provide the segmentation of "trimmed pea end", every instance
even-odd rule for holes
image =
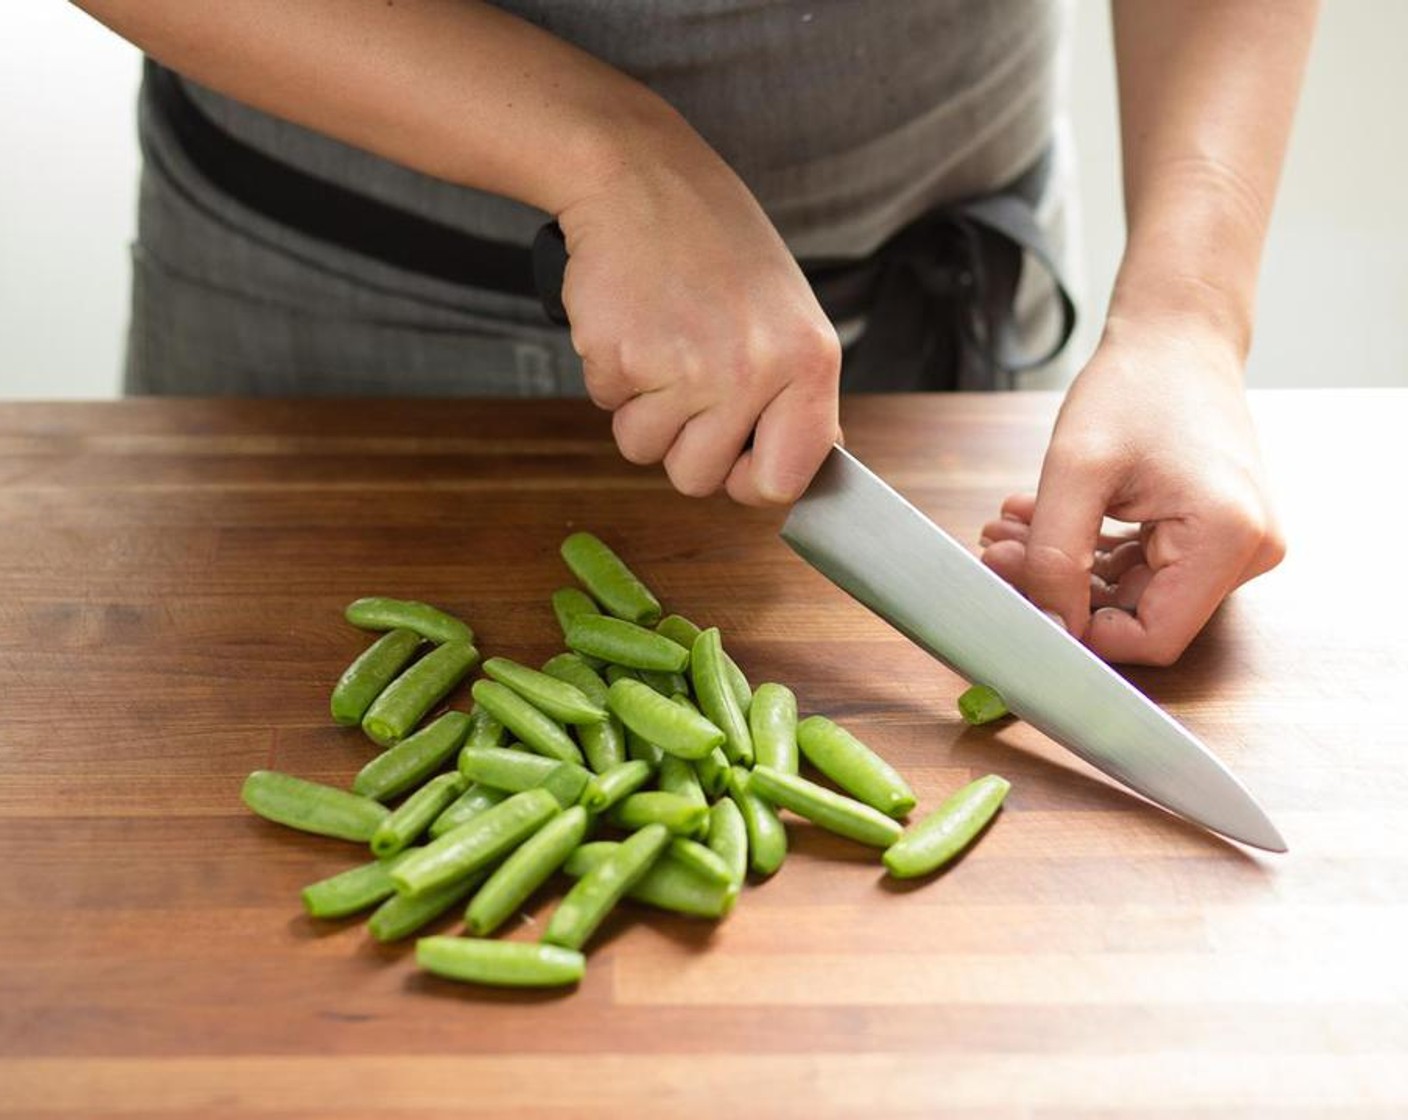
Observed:
[[[357,726],[361,721],[361,716],[354,712],[339,709],[335,703],[330,706],[330,710],[333,721],[340,726]]]
[[[394,837],[373,835],[370,846],[372,853],[379,859],[388,859],[402,851],[405,846],[402,841]]]
[[[970,687],[958,697],[957,706],[964,721],[973,726],[979,726],[996,721],[1010,714],[1005,702],[997,692],[988,686],[978,684]]]
[[[401,737],[393,727],[385,721],[375,718],[362,721],[362,727],[364,731],[371,740],[384,748],[389,748],[399,742]]]

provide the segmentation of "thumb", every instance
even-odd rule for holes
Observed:
[[[1049,459],[1043,470],[1032,515],[1020,573],[1017,577],[1018,586],[1038,608],[1058,614],[1072,636],[1083,637],[1090,619],[1090,577],[1103,518],[1114,488],[1113,475],[1090,465]]]

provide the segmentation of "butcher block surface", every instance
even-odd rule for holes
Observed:
[[[1291,846],[1284,857],[1243,850],[1148,805],[1021,723],[968,729],[954,708],[964,683],[809,569],[776,536],[782,514],[675,495],[660,472],[621,461],[606,417],[584,402],[154,401],[0,407],[0,1116],[729,1118],[1187,1116],[1384,1117],[1408,1115],[1408,617],[1401,487],[1408,476],[1408,390],[1265,393],[1253,401],[1291,551],[1282,568],[1237,592],[1174,668],[1128,670],[1129,678],[1207,742],[1263,803]],[[345,603],[368,593],[424,599],[469,619],[483,651],[537,664],[562,647],[547,597],[570,579],[556,552],[563,535],[585,527],[611,542],[674,611],[716,626],[752,681],[779,680],[882,752],[915,786],[922,814],[968,780],[995,771],[1013,781],[1005,809],[977,846],[945,873],[910,884],[886,880],[875,852],[789,819],[793,853],[773,880],[747,886],[732,914],[717,925],[625,904],[591,942],[586,979],[573,991],[524,994],[463,986],[418,972],[411,942],[380,946],[357,919],[319,923],[302,914],[300,887],[367,858],[357,845],[299,834],[253,817],[238,799],[243,776],[266,767],[345,785],[373,751],[360,732],[330,723],[328,690],[369,638],[341,619]],[[1058,399],[1047,395],[853,398],[842,410],[848,447],[939,523],[970,544],[1006,494],[1033,488]],[[508,931],[533,939],[563,887],[556,881]],[[456,913],[432,931],[460,932]]]

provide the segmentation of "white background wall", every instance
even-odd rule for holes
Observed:
[[[0,397],[106,397],[117,393],[127,295],[127,245],[132,235],[137,163],[132,107],[139,65],[137,53],[69,5],[50,0],[6,4],[0,27]],[[1248,375],[1252,385],[1408,385],[1408,128],[1402,123],[1408,88],[1401,44],[1408,41],[1408,4],[1397,0],[1326,0],[1265,264],[1258,332]],[[1070,104],[1082,165],[1081,196],[1088,313],[1078,346],[1089,349],[1115,269],[1122,239],[1115,107],[1107,9],[1103,0],[1077,0],[1073,19]]]

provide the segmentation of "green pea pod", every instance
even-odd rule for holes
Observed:
[[[971,725],[977,726],[996,721],[1010,714],[1003,698],[989,686],[978,684],[969,688],[959,696],[957,704],[963,719]]]
[[[553,720],[574,725],[600,723],[608,717],[605,708],[595,703],[577,687],[553,676],[527,667],[505,658],[497,657],[485,660],[482,669],[489,677],[511,689]]]
[[[653,770],[649,763],[642,760],[633,760],[624,762],[592,777],[588,782],[581,796],[581,804],[589,811],[595,813],[605,812],[625,797],[639,789],[651,777]]]
[[[347,621],[362,629],[377,630],[407,629],[438,643],[456,642],[473,643],[474,634],[471,628],[461,620],[447,613],[424,603],[383,597],[369,597],[356,600],[345,608],[344,614]]]
[[[746,823],[737,803],[733,799],[725,798],[715,803],[710,810],[709,827],[706,837],[707,846],[721,859],[729,874],[729,883],[736,888],[741,888],[746,876],[748,864],[748,840]]]
[[[668,848],[626,894],[628,898],[665,910],[691,916],[713,919],[721,918],[730,911],[738,895],[738,887],[710,881],[672,858]],[[562,870],[570,877],[579,878],[609,857],[620,847],[619,842],[603,841],[581,845],[568,859]]]
[[[334,787],[309,781],[278,771],[256,770],[247,777],[242,788],[242,798],[245,804],[261,817],[303,831],[352,841],[367,842],[390,811],[372,799]]]
[[[581,751],[559,724],[511,689],[495,681],[480,679],[472,687],[473,700],[492,714],[531,749],[542,755],[561,761],[583,762]]]
[[[552,914],[542,937],[543,942],[580,950],[621,898],[643,877],[665,849],[671,834],[662,824],[650,824],[634,833],[614,852],[580,879],[569,891]]]
[[[470,717],[464,712],[448,711],[426,726],[370,760],[354,778],[353,792],[381,801],[385,801],[419,785],[442,768],[460,749],[469,729]]]
[[[788,844],[785,827],[771,805],[751,790],[749,772],[740,767],[735,767],[730,772],[729,791],[744,821],[747,839],[750,868],[759,875],[769,876],[776,872],[786,857]]]
[[[690,687],[688,679],[680,672],[664,672],[648,669],[640,669],[639,673],[641,681],[663,696],[672,697],[676,694],[688,694]]]
[[[660,602],[649,589],[605,543],[591,533],[577,531],[562,541],[560,552],[568,567],[596,601],[610,614],[640,625],[653,625],[661,616]]]
[[[666,753],[657,745],[651,742],[629,728],[625,728],[626,749],[628,758],[633,761],[644,761],[651,767],[652,771],[657,771]]]
[[[917,800],[910,786],[893,767],[848,731],[823,716],[813,715],[797,725],[796,739],[802,753],[812,765],[856,799],[892,817],[902,817],[915,807]]]
[[[600,774],[627,759],[624,729],[618,717],[608,711],[603,722],[580,725],[577,729],[579,743],[591,769]],[[544,664],[542,672],[573,685],[585,694],[593,704],[606,709],[608,686],[580,654],[564,653],[554,657]]]
[[[495,870],[473,898],[465,913],[466,925],[471,932],[479,936],[489,935],[546,882],[584,838],[591,820],[582,806],[573,806],[545,823],[533,836],[526,840]]]
[[[460,757],[460,773],[489,787],[517,792],[538,788],[547,789],[564,808],[577,803],[591,776],[590,772],[576,763],[560,762],[524,751],[500,748],[485,748],[478,751],[463,751]]]
[[[672,614],[663,618],[655,627],[656,632],[666,637],[687,649],[692,648],[694,642],[701,631],[700,627],[687,618],[677,614]]]
[[[708,808],[676,794],[657,791],[634,792],[618,802],[612,813],[612,822],[626,830],[635,830],[658,823],[675,835],[692,836],[699,835],[707,828]]]
[[[567,647],[581,654],[597,657],[607,662],[638,670],[655,670],[678,673],[688,665],[690,651],[652,631],[623,620],[606,616],[579,615],[569,622],[566,637]]]
[[[655,628],[657,632],[691,650],[702,629],[687,618],[676,614],[665,617]],[[746,676],[731,656],[725,650],[724,657],[726,675],[739,707],[747,715],[753,694]]]
[[[370,842],[372,853],[380,859],[387,859],[397,854],[414,842],[446,808],[464,792],[467,785],[466,779],[458,773],[446,773],[434,778],[412,794],[379,825]]]
[[[692,869],[702,877],[719,884],[727,886],[732,882],[731,869],[721,856],[708,847],[694,840],[676,836],[671,842],[668,849],[670,857],[679,863]]]
[[[448,806],[429,826],[429,837],[435,839],[507,798],[511,792],[475,782],[455,801]]]
[[[764,683],[754,692],[748,718],[754,748],[756,764],[768,766],[782,773],[797,774],[799,769],[797,730],[798,711],[795,695],[785,686],[774,683]]]
[[[707,756],[713,749],[724,745],[724,732],[703,716],[660,695],[639,681],[622,679],[612,684],[608,692],[608,707],[620,717],[625,726],[668,753],[691,760]]]
[[[355,659],[340,677],[331,694],[330,709],[334,722],[346,726],[354,726],[360,723],[370,706],[413,657],[423,640],[419,634],[403,627],[385,633]]]
[[[470,710],[470,727],[464,744],[465,748],[503,747],[507,741],[507,730],[499,720],[485,709],[475,703]]]
[[[605,682],[609,686],[622,679],[640,680],[640,676],[638,671],[616,663],[605,663],[602,672]]]
[[[903,829],[894,819],[859,801],[846,797],[801,777],[783,774],[766,767],[757,767],[750,773],[747,789],[775,805],[790,810],[819,826],[837,834],[873,847],[888,848],[901,836]]]
[[[709,798],[718,798],[726,794],[730,764],[722,748],[715,748],[710,754],[694,761],[693,765],[702,788]]]
[[[407,669],[380,693],[362,720],[362,728],[372,740],[382,746],[391,746],[407,736],[426,714],[458,685],[480,659],[474,645],[464,642],[452,641],[439,646]]]
[[[421,968],[436,975],[454,980],[498,987],[527,988],[561,987],[578,983],[585,974],[585,959],[580,952],[552,945],[444,936],[420,938],[416,946],[416,961]]]
[[[884,854],[883,861],[891,876],[902,879],[923,876],[944,865],[966,847],[996,814],[1010,788],[1010,782],[996,775],[988,775],[969,784],[950,797],[936,810],[906,831]]]
[[[545,789],[533,789],[516,794],[420,849],[393,871],[392,876],[399,893],[418,894],[444,886],[490,864],[515,847],[561,810],[557,800]]]
[[[658,785],[662,791],[680,796],[693,803],[707,808],[708,800],[692,763],[672,755],[664,755],[659,766]]]
[[[300,895],[306,911],[311,917],[323,919],[341,918],[375,905],[394,894],[396,889],[389,874],[403,855],[398,855],[387,860],[375,860],[305,886]]]
[[[746,765],[752,764],[754,749],[747,721],[724,672],[721,640],[718,628],[710,628],[701,632],[691,652],[691,674],[698,703],[705,717],[726,734],[723,749],[730,760]]]
[[[426,891],[418,895],[396,894],[386,900],[373,914],[368,922],[368,930],[377,941],[386,942],[401,939],[425,926],[467,899],[489,875],[489,868],[485,867],[473,873],[454,880],[439,888]],[[425,849],[414,849],[402,855],[407,859]]]

